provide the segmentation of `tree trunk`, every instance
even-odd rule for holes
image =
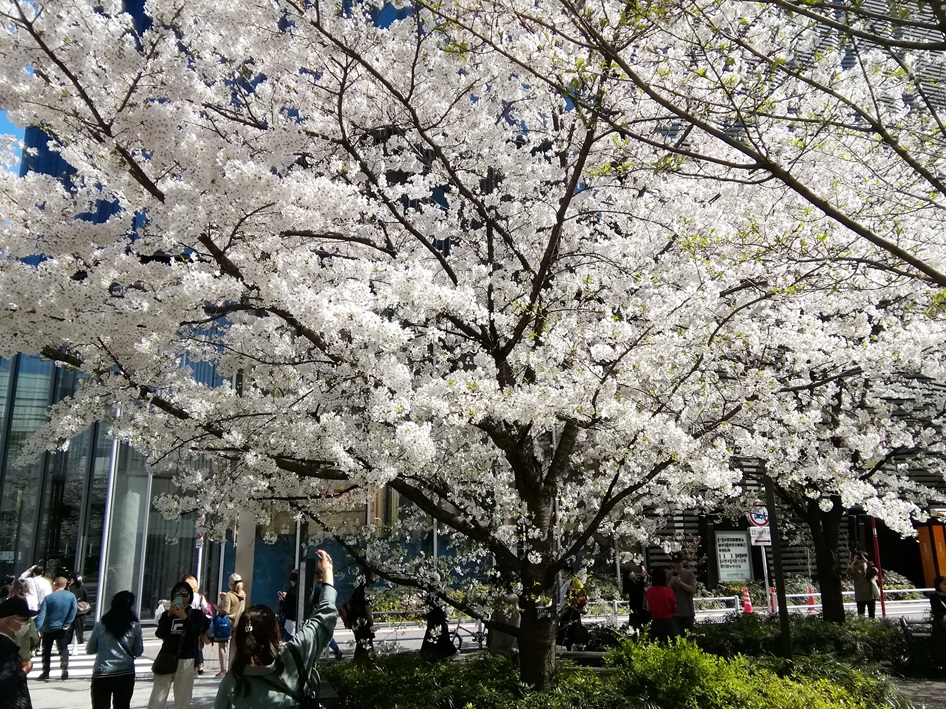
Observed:
[[[833,505],[831,510],[826,512],[821,510],[817,500],[809,500],[808,505],[807,523],[812,534],[816,563],[816,571],[819,588],[821,594],[823,619],[827,622],[844,623],[845,613],[843,605],[841,568],[839,542],[843,509],[839,498],[832,497]]]
[[[537,608],[534,604],[527,602],[522,604],[518,639],[520,662],[520,678],[522,682],[533,686],[540,691],[550,688],[555,675],[555,643],[557,628],[556,617],[545,608]]]

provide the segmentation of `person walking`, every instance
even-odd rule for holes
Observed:
[[[317,550],[318,567],[324,577],[321,592],[310,617],[294,629],[293,638],[280,650],[280,631],[276,616],[267,605],[254,605],[244,612],[234,632],[234,654],[232,666],[220,683],[213,709],[251,709],[314,706],[318,693],[318,679],[313,671],[319,657],[334,633],[337,617],[332,558],[324,550]],[[306,704],[307,698],[313,704]]]
[[[53,583],[53,591],[44,598],[36,620],[37,626],[42,638],[42,672],[38,680],[49,680],[52,647],[55,642],[60,657],[61,679],[68,680],[68,666],[69,662],[68,643],[70,630],[77,614],[77,603],[75,597],[67,588],[67,580],[63,577],[57,577]]]
[[[37,613],[29,607],[24,597],[12,597],[0,603],[0,697],[3,701],[3,707],[11,709],[32,709],[27,677],[22,665],[17,639],[27,630],[27,624]]]
[[[686,567],[686,558],[682,552],[678,551],[672,554],[671,559],[673,564],[667,586],[673,591],[676,601],[676,609],[673,616],[673,621],[675,625],[675,634],[684,635],[693,630],[695,623],[695,608],[693,599],[697,590],[697,580],[694,572]]]
[[[348,603],[350,608],[349,614],[355,642],[355,648],[352,661],[359,662],[374,659],[375,653],[373,646],[374,632],[372,606],[371,599],[367,592],[367,587],[375,581],[372,572],[366,570],[363,582],[353,591]]]
[[[76,597],[77,607],[77,614],[72,629],[70,641],[71,650],[71,654],[75,654],[78,644],[85,644],[84,631],[84,626],[85,618],[91,610],[91,606],[88,599],[88,593],[83,583],[81,575],[75,575],[73,576],[67,576],[68,582],[68,590]]]
[[[165,709],[172,684],[175,709],[189,709],[191,702],[196,669],[195,661],[201,636],[208,630],[209,622],[202,610],[192,607],[194,601],[192,587],[182,580],[172,587],[169,609],[159,619],[155,636],[163,641],[153,666],[154,680],[147,709]]]
[[[565,568],[560,571],[558,593],[558,610],[559,614],[556,644],[563,646],[570,651],[575,644],[584,644],[584,631],[581,620],[581,616],[585,611],[587,604],[587,596],[584,590],[584,585],[579,578],[575,576],[570,568]]]
[[[334,628],[333,631],[333,636],[329,642],[329,648],[333,653],[335,660],[341,661],[343,657],[343,654],[334,637]],[[316,569],[314,575],[314,582],[316,586],[316,590],[325,585],[325,580],[320,570]]]
[[[240,574],[234,573],[229,576],[229,590],[221,596],[220,611],[228,617],[231,628],[236,628],[239,620],[244,611],[245,597],[244,585]],[[230,639],[217,642],[218,648],[219,670],[216,676],[221,677],[225,675],[230,665],[234,641],[232,633]]]
[[[647,572],[641,564],[634,568],[626,569],[623,576],[623,592],[628,601],[629,612],[628,625],[639,633],[643,627],[650,619],[650,615],[645,606],[645,596],[647,585]]]
[[[213,612],[211,606],[199,589],[199,584],[197,578],[192,574],[186,574],[181,580],[188,584],[192,591],[192,598],[191,607],[199,610],[206,616],[208,623],[207,628],[213,617]],[[203,648],[209,641],[203,634],[198,641],[198,648],[195,657],[195,665],[197,674],[202,675],[204,671],[203,667],[204,663],[204,655]]]
[[[651,621],[649,634],[652,639],[659,642],[669,642],[675,635],[674,614],[676,610],[676,596],[672,590],[667,587],[667,573],[665,569],[658,567],[652,573],[652,585],[646,590],[646,598],[651,617]]]
[[[282,639],[288,641],[292,639],[295,631],[298,597],[297,585],[298,581],[298,569],[293,569],[290,573],[289,582],[290,584],[288,589],[277,594],[279,605],[279,621]]]
[[[138,618],[133,610],[135,596],[129,591],[119,591],[111,600],[110,608],[93,627],[86,649],[87,654],[95,654],[91,684],[91,695],[92,709],[129,709],[135,683],[135,658],[140,657],[144,651],[142,632]]]
[[[869,559],[865,552],[859,552],[851,561],[849,573],[853,581],[856,607],[858,616],[864,616],[866,609],[869,619],[875,619],[876,602],[880,597],[880,590],[877,579],[878,575],[876,567]]]
[[[35,610],[38,610],[46,596],[54,591],[50,581],[44,576],[45,568],[41,565],[37,564],[32,566],[20,575],[19,580],[24,581],[27,586],[35,604]]]

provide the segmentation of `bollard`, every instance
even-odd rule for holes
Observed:
[[[777,593],[775,587],[770,587],[769,592],[769,609],[772,614],[777,613],[778,609],[777,602]]]

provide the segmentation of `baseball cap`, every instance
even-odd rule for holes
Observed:
[[[229,582],[232,583],[242,582],[242,578],[239,574],[235,573],[232,573],[229,578]]]
[[[24,598],[17,596],[0,603],[0,618],[4,618],[13,616],[26,617],[33,617],[37,615],[38,611],[31,610]]]

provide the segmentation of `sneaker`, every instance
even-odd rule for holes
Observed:
[[[69,675],[67,670],[63,670],[61,676],[61,680],[67,680],[69,679]]]
[[[48,680],[50,676],[48,672],[43,672],[35,679],[40,680]]]
[[[219,671],[221,672],[216,673],[215,677],[224,677],[226,674],[227,673],[223,671]]]

